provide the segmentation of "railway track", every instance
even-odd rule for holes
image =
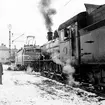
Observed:
[[[79,88],[88,92],[95,93],[96,94],[96,96],[100,96],[103,97],[105,101],[105,87],[100,85],[93,85],[89,83],[86,83],[86,82],[81,82],[79,84],[76,84],[75,83],[73,85],[74,88]],[[54,80],[63,84],[68,87],[69,85],[66,85],[66,82],[59,79],[52,79],[52,78],[49,78],[50,79]],[[44,77],[46,77],[45,75]],[[61,76],[58,76],[61,77]],[[43,75],[42,75],[43,76]],[[47,78],[48,78],[48,77]]]
[[[103,87],[99,85],[94,85],[87,83],[81,82],[79,86],[78,85],[79,88],[84,90],[88,92],[91,92],[96,94],[96,96],[100,96],[104,98],[99,100],[105,100],[105,87]]]
[[[79,88],[85,91],[90,92],[96,94],[96,97],[100,97],[99,96],[104,98],[100,98],[99,101],[104,100],[105,100],[105,89],[102,89],[102,87],[100,87],[97,85],[93,85],[89,83],[82,82],[77,85],[75,85],[75,82],[72,87],[77,88]],[[63,82],[57,79],[58,80],[53,79],[56,81],[61,83],[64,84],[65,88],[67,86],[68,89],[69,85],[67,85]],[[50,77],[50,79],[51,79],[51,78]],[[81,93],[80,92],[80,94],[81,94]]]

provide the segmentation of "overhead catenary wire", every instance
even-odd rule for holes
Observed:
[[[64,6],[68,5],[70,1],[71,2],[72,1],[70,0],[64,4]]]
[[[23,35],[18,36],[16,39],[12,40],[12,43],[19,38],[25,34],[21,34]]]
[[[64,5],[60,7],[58,11],[62,11],[60,10],[62,9],[66,6],[72,1],[70,0],[68,1],[64,4]]]

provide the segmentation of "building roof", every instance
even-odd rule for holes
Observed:
[[[2,44],[0,46],[0,50],[8,50],[8,47],[7,49],[6,45]]]

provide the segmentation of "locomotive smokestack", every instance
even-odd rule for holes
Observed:
[[[53,32],[47,32],[47,37],[48,41],[49,41],[53,39]]]

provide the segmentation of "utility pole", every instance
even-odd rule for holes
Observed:
[[[10,24],[8,25],[9,33],[9,57],[11,57],[11,33],[12,25]]]

